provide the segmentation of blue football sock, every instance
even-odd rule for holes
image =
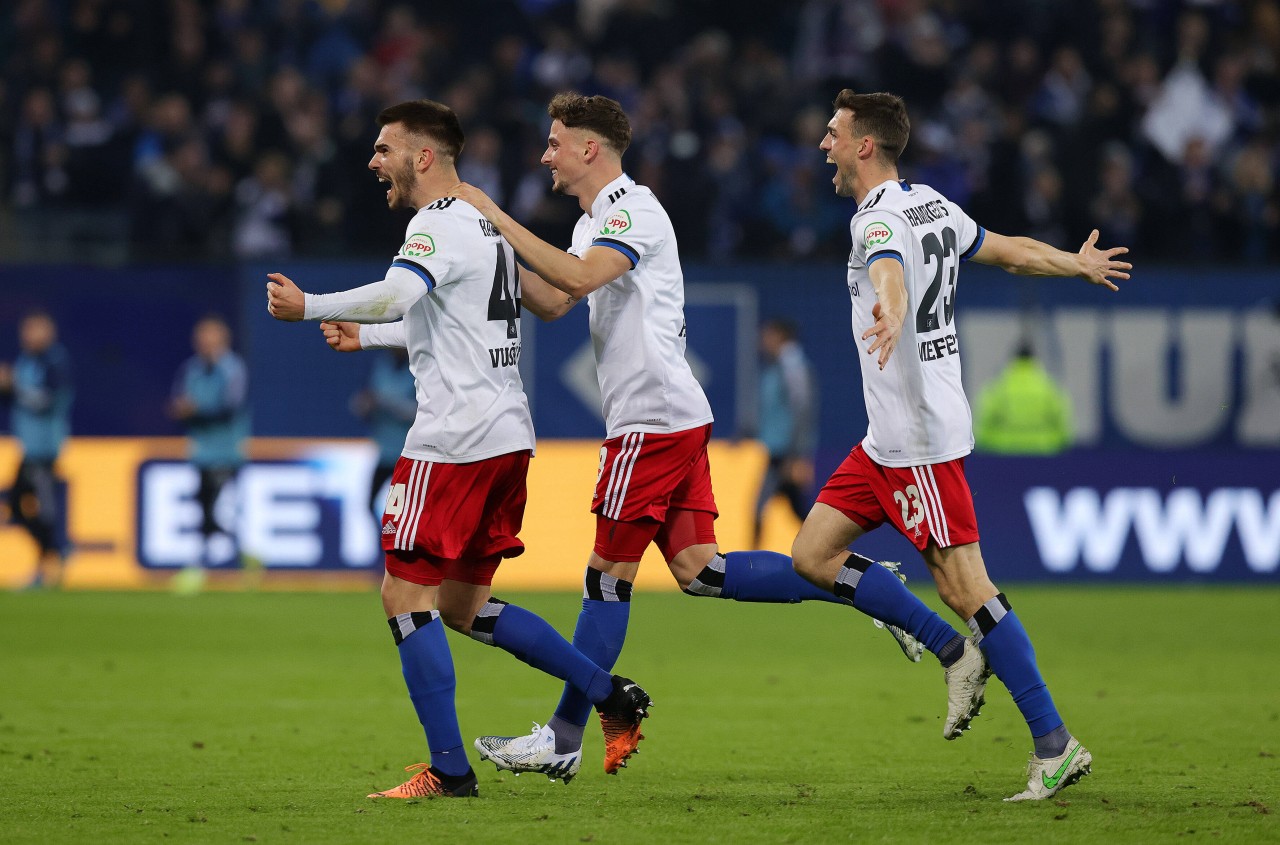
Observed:
[[[431,765],[447,776],[462,776],[471,769],[463,746],[455,706],[455,673],[443,624],[438,621],[439,614],[435,611],[400,614],[388,620],[399,652],[405,681],[418,718],[424,729],[431,754]]]
[[[477,614],[472,626],[471,637],[501,648],[526,663],[566,682],[583,693],[593,703],[599,703],[611,694],[613,687],[610,673],[599,667],[567,641],[543,619],[527,610],[491,597]]]
[[[584,598],[573,636],[573,645],[602,669],[611,671],[624,645],[629,619],[632,584],[588,567],[585,578]],[[550,723],[557,736],[557,753],[569,753],[581,745],[581,729],[577,733],[577,744],[573,745],[572,732],[565,732],[566,749],[560,748],[562,728],[565,724],[581,727],[586,725],[592,708],[591,702],[573,687],[567,684]]]
[[[1013,612],[1005,596],[1001,593],[984,604],[968,622],[992,670],[1007,688],[1027,723],[1033,737],[1045,737],[1064,725],[1038,669],[1032,644],[1020,621]]]
[[[804,601],[846,602],[831,592],[817,587],[795,572],[791,558],[781,554],[765,551],[744,551],[715,555],[710,562],[684,591],[692,595],[731,599],[743,602],[796,603]]]
[[[835,585],[836,594],[850,601],[856,609],[872,617],[901,628],[912,634],[933,654],[940,655],[960,634],[921,600],[909,591],[896,574],[861,555],[851,552],[836,578]]]

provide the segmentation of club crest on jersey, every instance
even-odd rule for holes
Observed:
[[[600,234],[607,235],[615,235],[620,234],[630,229],[632,225],[632,221],[628,212],[624,210],[620,210],[609,215],[600,230]]]
[[[410,236],[401,248],[400,254],[411,257],[429,257],[435,254],[436,248],[432,236],[424,233],[417,233]]]
[[[892,231],[885,223],[877,221],[869,224],[864,228],[863,238],[865,247],[870,248],[874,246],[888,243],[893,235]]]

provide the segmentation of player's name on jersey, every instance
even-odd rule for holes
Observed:
[[[521,350],[521,346],[519,342],[514,342],[508,346],[489,349],[492,368],[518,366]]]
[[[495,237],[499,236],[499,232],[494,225],[484,218],[479,218],[477,222],[478,222],[482,232],[487,237]]]
[[[913,226],[921,226],[942,218],[950,216],[943,200],[933,200],[924,204],[903,209],[903,214]]]
[[[948,356],[958,354],[958,341],[955,333],[950,333],[944,337],[918,342],[919,356],[921,361],[929,361],[938,360]]]

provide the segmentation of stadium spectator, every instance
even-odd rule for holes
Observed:
[[[8,495],[9,517],[31,535],[38,548],[38,557],[31,584],[56,586],[61,583],[65,554],[55,464],[70,430],[70,411],[73,395],[69,355],[57,339],[56,325],[49,314],[34,311],[23,318],[19,331],[20,354],[11,366],[0,363],[0,398],[11,405],[11,427],[22,448],[22,459]]]
[[[210,315],[197,322],[193,330],[192,341],[195,355],[182,364],[175,379],[169,409],[171,416],[185,425],[190,441],[189,460],[199,473],[197,497],[201,512],[200,532],[202,540],[196,558],[174,578],[174,591],[184,594],[196,593],[203,587],[206,568],[233,558],[237,552],[236,506],[233,501],[220,502],[224,491],[234,479],[245,459],[245,442],[249,433],[249,415],[247,405],[247,372],[242,359],[231,349],[231,329],[221,317]],[[229,550],[215,548],[215,538],[220,535],[230,540]]]
[[[636,175],[654,187],[677,223],[685,256],[730,261],[763,253],[755,227],[785,226],[779,242],[799,245],[784,252],[819,257],[839,254],[842,232],[814,226],[809,214],[786,213],[769,222],[771,198],[802,189],[805,178],[779,166],[773,151],[808,108],[823,107],[833,79],[862,88],[894,87],[910,96],[919,124],[938,123],[956,140],[948,154],[962,163],[973,210],[987,220],[1023,230],[1018,200],[1034,182],[1038,203],[1059,204],[1064,222],[1077,221],[1097,194],[1099,149],[1116,142],[1130,153],[1141,221],[1133,247],[1153,253],[1184,244],[1181,219],[1201,213],[1179,185],[1190,136],[1203,138],[1209,166],[1222,176],[1213,206],[1240,207],[1246,190],[1227,175],[1239,150],[1255,142],[1280,156],[1274,129],[1280,119],[1280,0],[1183,5],[1088,0],[1070,7],[1049,3],[1019,6],[1016,19],[987,4],[844,2],[763,3],[743,0],[729,19],[692,4],[481,0],[426,16],[404,2],[250,4],[239,0],[181,0],[145,16],[138,5],[28,0],[18,6],[0,45],[5,91],[0,97],[0,201],[10,209],[62,208],[74,199],[104,220],[133,215],[132,232],[144,232],[155,209],[115,184],[95,192],[91,184],[125,178],[123,169],[99,164],[104,151],[113,163],[130,144],[141,179],[188,135],[197,134],[220,166],[226,124],[234,107],[251,112],[257,156],[275,150],[301,166],[314,142],[289,130],[294,111],[317,99],[326,105],[322,129],[342,156],[364,146],[363,129],[385,103],[425,94],[446,98],[469,121],[483,115],[502,141],[496,179],[510,202],[525,176],[522,139],[543,134],[541,102],[570,82],[614,98],[638,118]],[[288,248],[372,254],[389,230],[357,180],[334,178],[320,207],[278,232]],[[136,259],[223,254],[238,211],[233,202],[215,202],[202,247],[168,247],[169,230],[131,240]],[[74,241],[79,254],[118,247],[112,225],[47,226],[24,214],[16,244],[47,241],[46,253]],[[742,213],[722,230],[713,210],[723,171],[707,154],[732,132],[740,145]],[[1028,129],[1046,129],[1053,145],[1044,164],[1018,176],[1003,169],[1011,142]],[[1230,230],[1198,245],[1212,261],[1239,260]],[[904,176],[935,153],[922,145],[903,154]],[[252,175],[240,152],[232,183]],[[502,21],[502,26],[469,26],[475,20]]]

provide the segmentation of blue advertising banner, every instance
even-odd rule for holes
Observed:
[[[994,580],[1114,581],[1280,581],[1280,459],[1274,451],[1257,455],[1180,452],[1175,453],[1076,451],[1049,458],[1011,458],[975,454],[966,460],[965,471],[974,495],[984,558]],[[908,561],[920,559],[912,546],[886,526],[860,540],[856,548],[869,556]],[[911,573],[924,578],[923,563]]]

